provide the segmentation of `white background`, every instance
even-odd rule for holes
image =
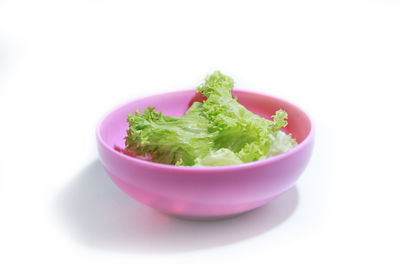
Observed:
[[[125,1],[120,0],[0,1],[0,266],[194,266],[399,266],[400,212],[399,138],[400,42],[400,2],[395,0],[343,1]],[[316,122],[316,141],[313,157],[295,188],[266,206],[239,217],[218,222],[193,222],[174,219],[144,206],[123,194],[110,181],[99,163],[95,143],[95,126],[102,115],[117,105],[140,96],[197,86],[206,75],[217,68],[235,79],[236,87],[272,94],[289,100],[308,110]]]

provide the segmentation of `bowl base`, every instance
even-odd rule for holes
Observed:
[[[198,216],[194,215],[186,215],[176,214],[165,212],[163,212],[163,213],[176,218],[184,220],[195,221],[213,221],[229,219],[243,215],[256,209],[261,207],[269,202],[269,199],[268,201],[264,201],[264,203],[248,210],[242,211],[237,213],[222,215],[202,215]]]
[[[214,221],[228,219],[236,217],[246,213],[250,211],[246,211],[244,212],[243,212],[235,214],[224,215],[212,216],[193,216],[181,215],[171,214],[165,213],[168,214],[168,215],[179,219],[193,221]]]

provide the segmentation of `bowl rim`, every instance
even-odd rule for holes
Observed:
[[[99,144],[114,155],[133,164],[142,165],[143,167],[156,168],[168,171],[191,172],[206,172],[235,171],[245,169],[253,168],[274,163],[275,162],[285,159],[296,153],[313,142],[315,127],[312,119],[309,114],[303,109],[289,101],[273,95],[243,89],[233,88],[232,91],[247,94],[251,94],[275,99],[281,102],[284,102],[296,108],[304,113],[310,124],[310,129],[307,135],[302,142],[292,149],[287,152],[268,158],[263,159],[256,161],[239,164],[222,166],[197,167],[191,166],[179,166],[153,162],[140,159],[129,156],[117,151],[103,139],[100,133],[100,129],[106,118],[119,109],[134,102],[142,100],[153,96],[173,94],[185,92],[191,92],[196,93],[195,89],[187,89],[171,91],[164,93],[159,93],[152,95],[143,96],[139,98],[136,98],[119,105],[101,117],[96,127],[96,138]]]

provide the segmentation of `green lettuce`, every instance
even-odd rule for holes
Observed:
[[[160,163],[184,166],[217,166],[237,164],[254,161],[273,156],[287,151],[296,146],[295,140],[280,130],[287,125],[287,113],[280,109],[272,116],[272,120],[265,119],[249,111],[242,105],[238,103],[237,99],[232,98],[231,91],[234,85],[234,80],[230,77],[216,70],[212,75],[206,77],[205,82],[197,88],[197,92],[201,92],[207,98],[203,103],[195,102],[192,105],[182,117],[165,116],[160,112],[155,111],[155,107],[149,107],[141,113],[138,109],[134,114],[128,114],[129,127],[125,141],[126,149],[139,156],[151,156],[151,161]]]

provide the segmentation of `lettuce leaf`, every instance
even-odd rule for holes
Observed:
[[[193,166],[199,167],[206,166],[218,166],[231,165],[243,163],[237,156],[234,152],[226,148],[222,148],[216,151],[212,151],[204,157],[202,158],[197,158],[195,162],[197,163]]]
[[[131,151],[136,155],[143,156],[150,154],[152,161],[167,164],[175,164],[187,166],[194,165],[196,158],[207,155],[212,149],[213,140],[215,135],[208,132],[209,122],[203,117],[198,114],[201,112],[201,104],[196,101],[182,117],[165,116],[160,112],[155,111],[155,107],[150,107],[144,110],[142,115],[138,109],[134,115],[130,114],[128,116],[129,128],[125,142],[126,144],[126,150]]]
[[[151,155],[151,160],[155,162],[186,166],[218,166],[244,163],[258,160],[285,152],[296,146],[295,140],[280,130],[287,125],[287,113],[279,109],[270,121],[249,111],[242,105],[238,103],[237,99],[232,98],[231,91],[234,85],[234,80],[230,77],[216,71],[211,75],[206,77],[205,82],[197,88],[197,92],[201,92],[207,98],[203,103],[195,102],[182,117],[165,116],[160,112],[156,112],[154,107],[149,107],[141,113],[138,109],[134,115],[128,114],[129,128],[126,139],[126,150],[130,151],[139,156]]]

